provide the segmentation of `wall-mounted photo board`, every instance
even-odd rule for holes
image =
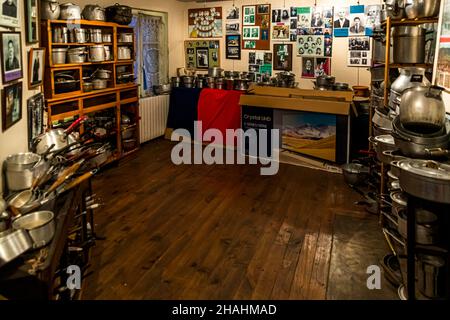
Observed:
[[[212,67],[220,67],[220,51],[219,40],[186,40],[185,43],[185,50],[186,68],[191,69],[203,70],[207,70]]]
[[[246,5],[242,6],[242,49],[261,50],[270,50],[270,20],[271,4],[261,4],[259,5]]]

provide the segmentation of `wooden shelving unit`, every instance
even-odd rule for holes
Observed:
[[[133,27],[122,26],[115,23],[83,20],[72,21],[58,20],[41,20],[41,46],[46,47],[46,64],[44,89],[46,100],[49,128],[63,122],[69,123],[78,117],[88,115],[95,120],[96,114],[104,112],[114,115],[115,125],[112,132],[115,133],[107,136],[108,141],[112,141],[115,149],[114,154],[110,161],[116,160],[138,150],[139,146],[139,91],[133,77],[127,83],[119,83],[118,78],[119,74],[118,68],[134,75],[135,50],[134,41],[129,43],[119,43],[121,33],[134,33]],[[107,61],[95,62],[88,61],[81,63],[73,63],[55,64],[52,60],[52,48],[67,48],[84,47],[88,52],[90,47],[100,45],[110,47],[111,59]],[[80,43],[70,43],[53,42],[53,31],[66,26],[69,30],[78,28],[86,29],[88,34],[90,29],[101,29],[103,34],[111,34],[113,41],[97,43],[92,42]],[[83,85],[98,67],[112,72],[106,89],[83,92]],[[133,121],[130,126],[134,127],[134,134],[132,138],[137,146],[132,150],[124,150],[122,140],[122,117],[125,113]],[[70,72],[79,85],[73,90],[64,93],[55,89],[61,84],[55,81],[55,76],[63,72]],[[124,60],[118,60],[118,46],[130,46],[132,59]],[[80,126],[80,133],[84,133],[84,127]]]

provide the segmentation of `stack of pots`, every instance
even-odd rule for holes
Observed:
[[[207,77],[206,78],[206,84],[208,88],[213,88],[217,87],[215,85],[215,78],[210,76],[209,76]]]
[[[405,90],[417,86],[429,86],[430,82],[428,80],[425,75],[425,68],[408,67],[410,68],[403,68],[399,69],[401,75],[392,83],[390,91],[389,106],[391,110],[398,114],[402,95]]]

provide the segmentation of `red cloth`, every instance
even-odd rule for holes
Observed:
[[[198,121],[202,121],[202,133],[209,129],[217,129],[221,131],[224,141],[224,145],[226,142],[226,129],[237,129],[241,127],[241,121],[240,117],[241,113],[241,109],[239,104],[240,96],[243,92],[232,90],[223,90],[206,88],[201,91],[197,107],[198,111]]]

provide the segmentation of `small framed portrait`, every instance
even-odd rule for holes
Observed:
[[[44,76],[45,62],[45,48],[31,48],[29,53],[28,74],[28,87],[31,89],[43,85]]]
[[[209,63],[208,48],[196,48],[196,56],[197,68],[200,69],[208,69],[209,67]]]
[[[292,44],[274,44],[273,47],[273,69],[276,70],[280,70],[291,71],[292,69]]]
[[[226,59],[230,59],[239,60],[241,59],[241,36],[239,35],[227,35],[226,38]]]
[[[38,36],[39,32],[39,9],[38,0],[25,0],[25,20],[26,38],[26,42],[30,44],[37,43],[39,40]]]
[[[2,66],[2,74],[3,84],[15,80],[23,78],[22,59],[21,36],[20,32],[0,32],[0,46]]]
[[[6,86],[5,86],[3,90],[2,101],[2,130],[5,131],[16,123],[21,120],[22,116],[22,83],[21,82]]]
[[[44,112],[44,96],[41,92],[27,99],[28,128],[28,137],[29,149],[32,150],[32,143],[34,139],[38,136],[43,133],[44,129],[44,122],[43,118]]]
[[[1,0],[0,11],[0,25],[3,26],[11,27],[15,27],[19,28],[20,26],[19,13],[21,9],[21,1],[17,0]]]

